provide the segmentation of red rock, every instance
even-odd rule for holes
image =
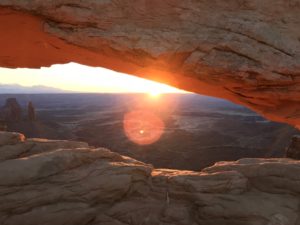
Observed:
[[[227,1],[190,1],[168,0],[164,1],[150,0],[138,0],[133,3],[125,0],[117,1],[75,0],[71,3],[61,0],[54,1],[2,0],[0,4],[0,28],[1,32],[0,39],[0,65],[6,67],[27,67],[36,68],[59,63],[76,62],[92,66],[100,66],[162,82],[184,89],[199,93],[225,98],[253,109],[270,119],[291,124],[300,127],[300,46],[299,42],[300,32],[300,5],[298,1],[288,1],[284,0],[248,1],[233,0]]]

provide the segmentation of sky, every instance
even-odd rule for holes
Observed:
[[[102,68],[95,68],[73,63],[61,65],[54,65],[48,68],[34,69],[14,69],[0,68],[0,84],[18,84],[24,86],[33,86],[40,85],[57,88],[70,91],[93,93],[97,92],[104,93],[126,93],[130,92],[147,93],[183,93],[183,91],[170,86],[124,74]]]

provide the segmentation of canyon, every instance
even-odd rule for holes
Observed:
[[[22,121],[6,122],[6,131],[23,133],[27,138],[39,138],[61,140],[68,140],[85,142],[94,147],[103,147],[118,153],[152,165],[156,168],[162,168],[199,171],[204,168],[210,166],[219,161],[233,161],[243,158],[280,158],[285,156],[285,150],[294,135],[300,135],[300,131],[286,124],[282,124],[269,121],[246,108],[224,100],[195,94],[165,94],[154,98],[146,94],[68,94],[14,94],[0,95],[0,106],[5,104],[8,99],[16,98],[22,110]],[[164,131],[158,140],[148,145],[140,145],[131,140],[126,134],[124,127],[124,120],[127,113],[136,110],[158,116],[164,124]],[[30,101],[34,103],[36,114],[36,120],[31,120],[29,105]],[[142,129],[154,133],[159,127],[154,126],[150,129]],[[134,132],[138,137],[143,136],[138,132]]]
[[[0,66],[11,68],[34,68],[72,62],[93,66],[99,66],[169,84],[193,92],[224,98],[252,109],[271,120],[287,123],[299,129],[300,123],[300,5],[299,0],[231,0],[227,1],[195,0],[180,1],[176,0],[137,0],[134,4],[124,0],[0,0]],[[191,225],[300,225],[299,193],[300,175],[300,162],[292,159],[242,159],[230,162],[220,162],[199,172],[165,169],[156,169],[149,165],[102,148],[93,148],[81,142],[27,139],[20,133],[0,132],[0,223],[4,225],[28,224],[117,225],[166,224]]]

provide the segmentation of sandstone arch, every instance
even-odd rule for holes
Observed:
[[[184,1],[176,0],[138,0],[133,3],[123,0],[85,0],[60,0],[56,1],[44,0],[1,0],[0,5],[0,66],[13,68],[20,67],[34,68],[72,61],[93,66],[100,66],[170,84],[174,86],[199,93],[225,98],[252,108],[270,119],[291,124],[300,127],[300,2],[296,0],[253,0],[205,1],[191,0]]]

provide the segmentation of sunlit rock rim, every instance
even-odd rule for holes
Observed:
[[[161,1],[153,0],[138,0],[134,2],[123,0],[119,1],[109,0],[55,0],[0,0],[0,18],[0,66],[13,68],[20,67],[36,68],[59,63],[66,63],[71,61],[93,66],[100,66],[170,84],[180,88],[199,93],[225,98],[253,109],[270,119],[291,124],[300,127],[300,4],[298,0],[264,0],[241,1],[237,0],[224,1],[170,0]]]

